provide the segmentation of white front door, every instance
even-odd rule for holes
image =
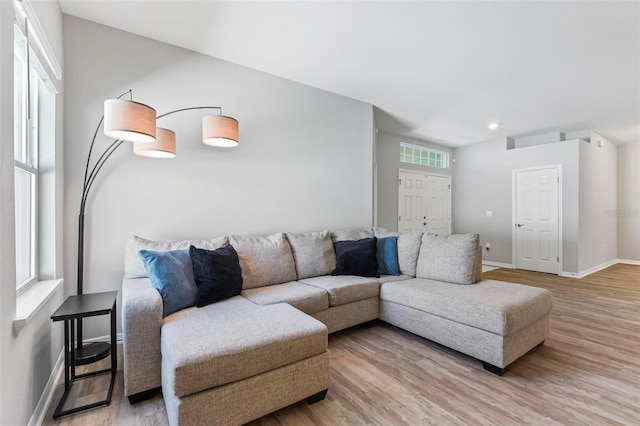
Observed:
[[[427,232],[443,235],[450,235],[450,177],[427,175]]]
[[[398,232],[414,231],[436,233],[442,235],[450,235],[450,177],[399,171],[399,201]]]
[[[515,224],[516,268],[555,274],[559,274],[559,167],[546,168],[518,171],[514,171],[515,185]]]
[[[426,178],[424,175],[400,171],[399,174],[399,204],[398,231],[401,232],[413,231],[426,232],[427,219],[426,214],[426,203],[427,197]]]

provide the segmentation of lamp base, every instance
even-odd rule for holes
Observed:
[[[96,362],[105,358],[110,355],[111,346],[110,343],[104,342],[94,342],[75,349],[75,366],[84,365]]]

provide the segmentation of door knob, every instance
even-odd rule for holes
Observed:
[[[516,224],[516,227],[522,227],[526,225],[523,224]]]
[[[423,222],[423,225],[425,226],[428,224],[425,222]]]

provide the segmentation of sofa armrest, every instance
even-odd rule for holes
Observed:
[[[124,390],[127,397],[161,387],[161,331],[163,306],[162,299],[159,293],[152,285],[148,278],[140,278],[138,279],[124,279],[122,289],[122,320],[123,342],[124,378]]]

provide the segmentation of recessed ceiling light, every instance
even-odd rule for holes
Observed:
[[[490,123],[488,126],[489,129],[494,130],[498,129],[499,125],[500,124],[493,122],[495,123]]]

